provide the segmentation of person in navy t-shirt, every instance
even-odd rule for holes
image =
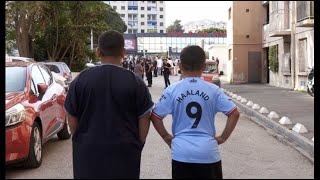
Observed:
[[[101,34],[98,41],[98,47],[96,51],[97,56],[101,58],[102,65],[96,66],[82,71],[71,84],[65,103],[65,107],[69,121],[71,131],[73,135],[72,141],[73,149],[73,170],[75,179],[110,179],[139,179],[140,173],[141,152],[144,146],[150,125],[150,115],[153,105],[150,93],[143,80],[132,72],[121,67],[121,60],[125,54],[123,35],[116,31],[109,31]]]
[[[181,62],[179,66],[184,73],[184,79],[178,82],[173,84],[166,89],[158,102],[153,109],[151,116],[152,123],[159,134],[171,148],[172,152],[172,175],[173,179],[188,178],[192,178],[196,179],[201,178],[215,178],[219,179],[223,178],[222,173],[221,158],[219,149],[219,145],[226,141],[235,127],[239,117],[239,113],[235,104],[221,91],[219,87],[211,83],[206,82],[200,78],[202,73],[205,68],[205,53],[201,47],[197,46],[188,46],[182,50],[180,58]],[[217,112],[222,112],[228,117],[225,129],[220,136],[216,136],[215,121],[215,116]],[[172,114],[173,121],[172,124],[172,135],[167,132],[162,121],[168,114]]]

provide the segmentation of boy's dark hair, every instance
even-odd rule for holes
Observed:
[[[109,31],[107,31],[103,33],[99,36],[98,42],[98,46],[100,49],[101,55],[104,56],[108,56],[119,57],[124,49],[124,38],[122,34],[117,31],[113,30]]]
[[[204,63],[205,65],[206,57],[204,50],[199,46],[193,45],[192,46],[188,46],[184,48],[181,52],[180,57],[180,61],[183,68],[187,71],[196,71],[200,70],[203,65]]]

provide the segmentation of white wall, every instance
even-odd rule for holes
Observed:
[[[216,60],[217,56],[219,60],[219,70],[224,72],[225,75],[227,72],[228,55],[228,51],[227,46],[226,44],[213,44],[215,45],[211,45],[208,49],[209,55],[209,60],[210,58],[211,60],[213,55]]]

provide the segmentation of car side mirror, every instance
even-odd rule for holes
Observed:
[[[44,94],[47,90],[48,89],[48,85],[44,83],[41,83],[37,84],[39,94]]]

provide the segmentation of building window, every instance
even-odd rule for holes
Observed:
[[[249,12],[249,9],[246,9],[246,12]]]
[[[146,8],[142,7],[141,6],[141,10],[144,10]]]
[[[264,5],[265,13],[265,24],[269,24],[269,17],[270,19],[269,10],[269,4],[265,6]]]
[[[118,8],[115,6],[113,6],[113,10],[116,10]]]
[[[141,18],[144,18],[144,14],[141,14]]]
[[[228,13],[228,19],[231,19],[231,8],[229,8]]]
[[[151,11],[151,7],[147,7],[147,10],[150,11]]]
[[[232,52],[230,48],[228,51],[228,58],[230,61],[232,57],[231,54],[232,56],[231,52]]]
[[[155,2],[157,1],[152,1],[153,4],[157,3]]]
[[[163,17],[163,15],[160,15],[161,20]]]
[[[122,16],[124,19],[125,15],[126,14],[121,14],[121,18]]]
[[[125,6],[121,6],[121,10],[125,10]]]
[[[163,11],[163,9],[164,8],[160,7],[160,11]]]
[[[132,33],[132,29],[128,29],[128,33],[131,34]]]
[[[160,22],[160,26],[163,26],[163,22]]]
[[[141,33],[145,33],[145,29],[144,31],[142,28]]]
[[[160,30],[160,33],[163,33],[163,30]]]
[[[145,23],[143,22],[141,22],[141,25],[145,25]]]
[[[298,49],[299,55],[298,54],[299,64],[299,72],[306,72],[306,66],[307,56],[308,58],[307,53],[307,39],[305,38],[303,39],[299,39],[298,45]]]

